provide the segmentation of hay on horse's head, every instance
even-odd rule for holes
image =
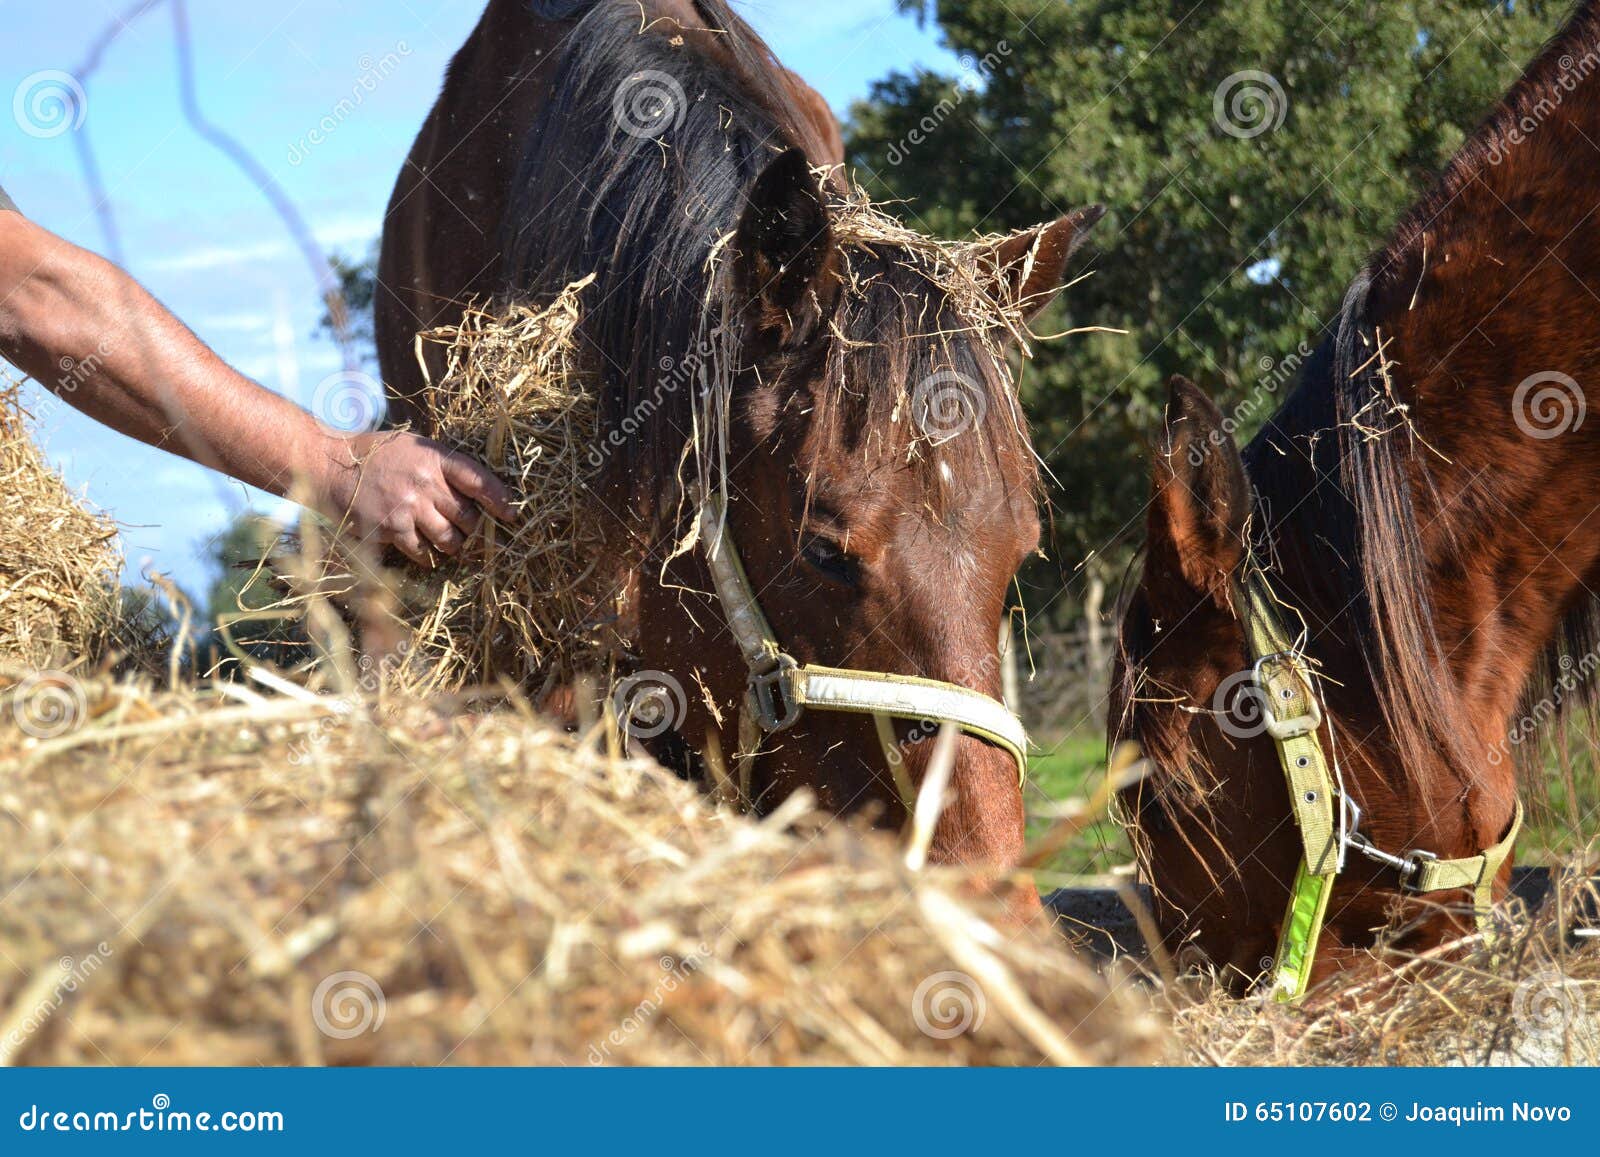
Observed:
[[[578,336],[583,292],[596,280],[593,274],[565,287],[553,302],[468,308],[460,325],[428,331],[418,339],[446,349],[446,370],[423,396],[429,424],[439,439],[486,462],[511,484],[522,518],[514,527],[487,521],[459,564],[444,571],[417,625],[407,668],[422,686],[445,690],[504,677],[530,687],[579,669],[600,667],[626,634],[628,587],[623,545],[606,531],[618,521],[598,506],[597,487],[608,451],[628,432],[599,429],[598,373],[585,362]],[[830,220],[845,254],[845,294],[866,294],[848,255],[867,249],[909,265],[946,293],[956,312],[1010,385],[1004,347],[1011,341],[1028,350],[1027,303],[995,298],[994,238],[951,243],[908,230],[858,193],[830,199]],[[722,315],[725,300],[707,300],[705,311],[711,357],[702,381],[724,401],[739,368],[736,333]],[[719,243],[708,260],[713,288],[724,284],[715,271],[727,248]],[[707,445],[694,446],[705,482]]]

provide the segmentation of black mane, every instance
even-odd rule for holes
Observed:
[[[529,134],[512,195],[505,242],[509,291],[518,298],[551,299],[572,281],[599,271],[602,278],[585,296],[582,333],[603,374],[601,426],[616,431],[629,419],[671,423],[678,437],[648,427],[617,450],[618,475],[656,486],[675,470],[693,392],[671,370],[693,354],[708,283],[707,258],[718,239],[733,231],[755,178],[793,139],[769,109],[786,107],[787,97],[776,84],[758,100],[700,54],[653,31],[642,31],[638,4],[600,0],[565,38],[549,101]],[[627,132],[616,105],[631,95],[648,100],[647,86],[666,96],[653,107],[671,123],[657,135]],[[707,15],[720,18],[736,57],[761,58],[767,50],[721,0],[705,0]]]
[[[506,218],[507,293],[520,300],[550,300],[566,285],[594,272],[601,275],[585,293],[579,332],[602,373],[600,423],[607,436],[620,432],[607,459],[606,487],[648,520],[655,519],[677,476],[700,387],[699,370],[716,352],[697,348],[713,288],[707,259],[736,228],[754,183],[771,161],[807,138],[787,75],[758,36],[721,0],[699,3],[733,62],[729,69],[641,23],[639,6],[629,0],[598,0],[565,37],[549,101],[528,136]],[[945,371],[983,390],[983,437],[954,439],[910,456],[926,467],[948,466],[956,478],[1003,465],[1003,475],[1033,487],[1038,478],[1010,379],[940,282],[927,255],[890,240],[846,240],[841,244],[845,288],[831,324],[782,371],[821,373],[823,382],[811,420],[840,445],[854,447],[871,438],[889,451],[903,448],[913,423],[894,418],[910,386]],[[616,110],[635,86],[647,85],[668,97],[656,106],[670,122],[659,134],[626,132]]]

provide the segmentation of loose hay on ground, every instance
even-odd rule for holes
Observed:
[[[1208,980],[1190,977],[1169,987],[1168,1000],[1173,1011],[1172,1063],[1211,1065],[1472,1066],[1495,1065],[1600,1065],[1600,945],[1589,935],[1575,938],[1572,927],[1592,920],[1599,899],[1592,866],[1561,878],[1559,892],[1530,917],[1517,903],[1512,924],[1495,947],[1451,948],[1422,957],[1389,948],[1380,951],[1387,966],[1345,973],[1314,989],[1302,1005],[1283,1006],[1262,998],[1234,999]]]
[[[711,809],[697,791],[650,764],[601,754],[517,711],[471,716],[441,705],[205,692],[155,696],[100,684],[87,688],[89,723],[55,740],[26,741],[0,727],[0,855],[0,1046],[15,1062],[58,1063],[964,1063],[1151,1061],[1160,1051],[1160,1026],[1137,987],[1107,984],[1043,930],[1009,930],[982,901],[960,899],[958,876],[907,873],[886,837],[790,808],[762,823]],[[382,991],[383,1023],[356,1028]],[[95,971],[63,992],[65,979],[92,959]],[[967,1014],[982,1022],[947,1035]]]

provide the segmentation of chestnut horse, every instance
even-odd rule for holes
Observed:
[[[837,813],[866,808],[892,825],[906,813],[887,753],[899,750],[914,783],[930,758],[920,721],[890,711],[885,744],[868,716],[809,710],[753,747],[739,725],[752,675],[704,554],[673,550],[692,531],[699,496],[682,482],[686,465],[713,443],[727,501],[725,529],[772,633],[795,663],[921,677],[998,699],[997,636],[1010,579],[1039,538],[1034,460],[994,333],[979,328],[911,237],[856,238],[840,225],[841,177],[825,192],[808,163],[835,160],[839,142],[816,102],[723,1],[565,3],[574,21],[538,20],[525,0],[494,0],[461,53],[396,190],[384,239],[380,316],[385,372],[405,413],[413,333],[453,314],[468,295],[541,302],[591,272],[578,335],[601,371],[598,493],[618,555],[638,594],[630,648],[636,669],[675,685],[664,705],[672,728],[652,748],[677,763],[699,751],[752,752],[747,797],[764,812],[804,785]],[[947,862],[1011,865],[1022,851],[1023,809],[1016,760],[1000,747],[965,733],[957,740],[950,800],[933,837],[932,855]],[[1087,209],[983,249],[981,293],[1036,310],[1061,286],[1066,262],[1099,211]],[[924,382],[956,381],[969,390],[970,427],[952,437],[927,437],[913,397]],[[703,407],[719,374],[728,384],[720,422],[708,428]],[[709,315],[721,318],[722,344],[704,349]]]
[[[1332,893],[1312,980],[1367,958],[1380,935],[1408,950],[1435,947],[1472,929],[1473,893],[1464,888],[1421,896],[1408,890],[1423,851],[1447,859],[1472,857],[1508,837],[1516,810],[1520,706],[1541,701],[1536,718],[1575,704],[1598,659],[1595,591],[1600,589],[1600,423],[1584,421],[1584,386],[1600,380],[1600,77],[1600,3],[1584,3],[1465,145],[1348,290],[1336,328],[1307,363],[1296,391],[1240,455],[1221,412],[1192,384],[1174,379],[1153,461],[1154,482],[1143,568],[1125,608],[1110,732],[1140,741],[1157,771],[1123,799],[1168,945],[1197,948],[1242,986],[1270,968],[1302,848],[1275,742],[1249,721],[1253,650],[1246,639],[1247,583],[1268,582],[1322,694],[1321,747],[1334,760],[1361,818]],[[1490,858],[1502,889],[1510,871]]]

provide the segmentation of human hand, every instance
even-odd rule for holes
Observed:
[[[323,503],[331,515],[343,518],[357,537],[396,547],[415,562],[429,567],[435,563],[434,552],[454,556],[480,523],[483,510],[504,523],[516,520],[505,485],[483,465],[434,441],[406,432],[393,431],[339,436],[331,454],[331,477],[322,489]]]

